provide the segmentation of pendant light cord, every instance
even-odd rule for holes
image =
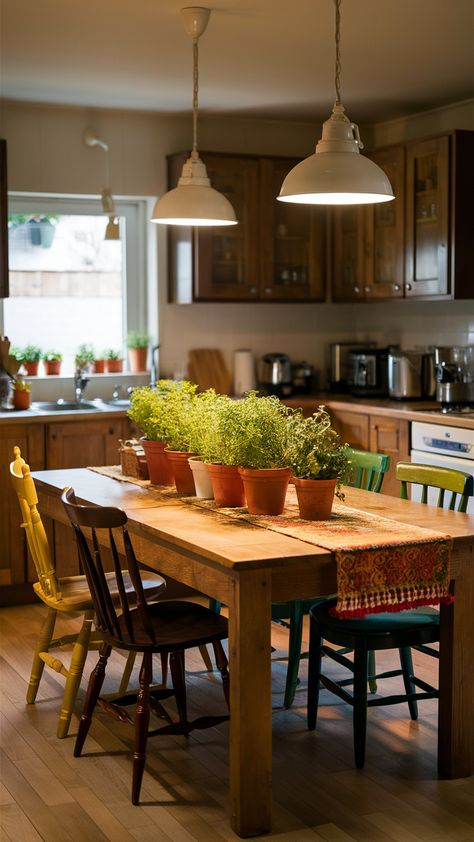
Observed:
[[[341,105],[340,88],[341,60],[340,59],[340,10],[341,0],[334,0],[335,4],[335,44],[336,48],[335,71],[335,81],[336,101],[336,105]]]
[[[193,157],[198,157],[197,146],[197,126],[198,104],[198,85],[199,81],[198,70],[198,38],[194,38],[193,41],[193,147],[192,151]]]

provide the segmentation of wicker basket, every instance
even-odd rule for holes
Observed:
[[[124,442],[120,440],[120,449],[119,447],[121,469],[122,473],[127,476],[142,479],[148,479],[148,470],[145,455],[141,444],[135,440],[129,440]]]

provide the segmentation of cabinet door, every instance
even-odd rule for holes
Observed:
[[[337,431],[343,441],[355,448],[365,450],[369,450],[369,418],[368,414],[360,413],[349,411],[329,408],[329,411],[334,429]]]
[[[407,148],[407,188],[405,293],[406,297],[446,295],[450,292],[448,269],[449,201],[449,137],[441,137],[417,143],[409,144]]]
[[[40,424],[17,423],[0,427],[0,479],[2,490],[0,497],[0,535],[2,536],[0,546],[0,585],[19,584],[27,581],[27,554],[24,530],[20,526],[22,519],[17,497],[11,485],[9,474],[9,465],[13,458],[13,446],[19,446],[23,457],[32,470],[41,470],[45,468],[44,439],[44,426]]]
[[[332,296],[334,301],[348,301],[363,300],[366,296],[364,289],[366,285],[365,246],[365,219],[363,206],[350,206],[335,209],[332,216],[333,250]]]
[[[325,294],[326,242],[327,232],[327,209],[320,207],[311,207],[278,201],[277,197],[284,179],[290,170],[298,163],[297,159],[268,158],[260,160],[260,233],[261,275],[260,296],[267,300],[324,300]]]
[[[62,422],[47,424],[47,469],[58,469],[119,464],[119,439],[126,439],[128,428],[127,422],[122,419],[97,420]]]
[[[395,478],[396,467],[397,461],[409,461],[409,430],[408,421],[382,416],[370,415],[370,450],[390,456],[390,468],[383,480],[382,493],[398,497],[400,493],[400,484]]]
[[[380,203],[368,206],[365,210],[366,214],[365,251],[366,275],[364,291],[367,298],[402,298],[404,293],[404,210],[405,188],[405,150],[401,145],[372,153],[370,157],[388,175],[395,197],[393,201]]]

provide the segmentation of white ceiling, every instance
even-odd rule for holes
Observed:
[[[192,44],[185,32],[179,10],[188,3],[177,0],[1,0],[2,95],[9,99],[64,104],[141,109],[167,113],[185,113],[191,108]],[[210,23],[200,42],[200,107],[202,112],[311,121],[327,118],[334,98],[334,8],[332,0],[212,0]],[[342,0],[342,99],[350,117],[359,122],[377,122],[472,97],[474,93],[474,0]]]

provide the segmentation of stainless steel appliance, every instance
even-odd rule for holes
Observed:
[[[279,397],[289,397],[292,393],[292,377],[291,362],[288,355],[280,353],[268,353],[263,356],[260,362],[259,381],[260,389],[267,394],[275,395]]]
[[[474,346],[455,346],[451,347],[438,347],[434,349],[435,359],[436,381],[436,399],[445,405],[462,405],[474,402]]]
[[[357,350],[375,347],[375,343],[367,342],[362,343],[354,342],[339,342],[330,344],[329,349],[329,387],[332,392],[348,392],[351,384],[350,377],[351,372],[350,359],[350,353]]]
[[[293,394],[309,394],[313,391],[315,378],[315,372],[313,366],[305,361],[292,364],[292,386]]]
[[[397,350],[391,351],[388,355],[388,392],[390,397],[397,399],[430,398],[434,397],[435,391],[434,368],[434,358],[433,354],[419,350]]]
[[[360,350],[350,352],[350,390],[352,394],[363,396],[388,396],[388,360],[389,348],[364,348]]]
[[[467,429],[440,424],[435,424],[420,422],[412,422],[411,429],[411,461],[415,463],[449,468],[461,471],[474,477],[474,429]],[[421,486],[413,485],[411,494],[412,500],[421,501]],[[438,491],[431,488],[428,497],[428,503],[437,504]],[[467,512],[474,515],[474,498],[471,497],[468,504]],[[446,494],[445,499],[445,508],[449,505],[450,494]]]

